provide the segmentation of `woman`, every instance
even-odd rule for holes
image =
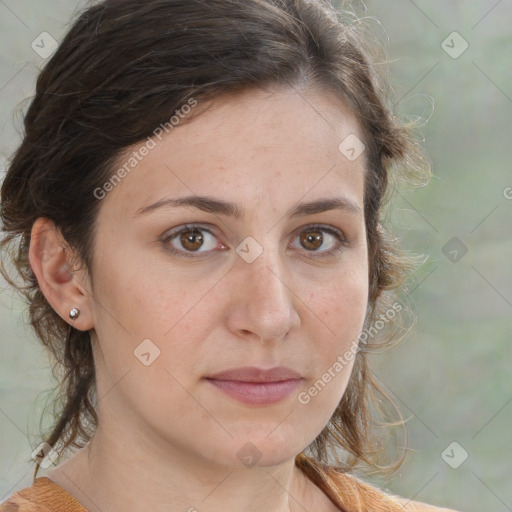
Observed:
[[[372,394],[378,390],[367,365],[367,354],[397,328],[398,313],[404,308],[390,293],[402,283],[408,265],[379,222],[389,181],[404,173],[429,173],[411,135],[388,111],[384,89],[357,29],[324,2],[307,0],[208,0],[106,0],[84,11],[38,78],[36,95],[25,118],[25,137],[12,161],[2,187],[3,253],[11,258],[22,280],[17,285],[29,300],[32,325],[61,368],[62,404],[55,426],[34,453],[35,467],[48,467],[70,448],[82,448],[0,506],[0,510],[168,511],[263,510],[424,511],[440,509],[393,496],[357,479],[352,473],[358,462],[377,465],[371,433]]]

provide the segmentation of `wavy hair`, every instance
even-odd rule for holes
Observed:
[[[382,225],[382,209],[400,178],[411,184],[428,177],[429,167],[411,127],[394,115],[388,79],[375,69],[382,49],[368,34],[364,24],[349,9],[338,10],[324,0],[103,0],[87,8],[78,17],[38,77],[35,95],[25,115],[23,140],[10,161],[1,191],[2,237],[0,243],[3,275],[28,301],[30,322],[39,340],[51,352],[60,384],[55,399],[55,423],[42,439],[63,454],[68,448],[85,446],[97,427],[95,373],[90,333],[74,329],[57,315],[45,298],[27,260],[32,224],[40,217],[51,219],[91,273],[94,229],[101,202],[96,199],[93,192],[110,178],[115,161],[125,149],[147,138],[191,98],[205,104],[219,95],[247,89],[277,86],[319,88],[336,96],[356,115],[364,135],[366,163],[364,209],[369,254],[369,293],[365,329],[370,329],[382,313],[388,309],[410,270],[410,262]],[[396,318],[360,347],[346,391],[328,424],[308,448],[318,463],[330,463],[347,472],[360,462],[379,468],[378,454],[383,445],[375,434],[380,424],[378,406],[386,396],[368,367],[367,354],[398,338],[406,330]]]

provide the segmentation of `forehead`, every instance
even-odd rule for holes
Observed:
[[[163,194],[180,195],[220,195],[229,201],[261,204],[271,197],[275,205],[281,200],[293,201],[298,196],[332,193],[338,190],[352,194],[354,200],[362,200],[364,177],[364,155],[355,159],[347,158],[343,145],[346,140],[361,141],[363,137],[357,119],[340,101],[330,94],[313,90],[297,90],[292,88],[269,91],[254,90],[217,97],[206,109],[200,104],[189,120],[176,126],[160,140],[153,138],[154,146],[137,164],[107,198],[109,202],[115,202],[129,214],[148,202],[159,200]],[[144,145],[144,141],[125,152],[118,160],[117,167],[121,166]]]

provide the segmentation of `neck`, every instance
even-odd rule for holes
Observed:
[[[296,466],[293,459],[272,467],[246,467],[222,466],[210,461],[201,460],[176,446],[165,446],[157,439],[142,435],[130,436],[130,429],[121,436],[98,426],[97,431],[89,444],[65,463],[48,473],[49,477],[71,494],[90,512],[123,512],[128,508],[134,512],[182,510],[187,512],[204,511],[213,512],[229,510],[243,510],[249,512],[291,512],[313,509],[312,500],[317,499],[319,491]]]

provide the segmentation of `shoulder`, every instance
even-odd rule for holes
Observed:
[[[354,476],[340,470],[335,467],[319,463],[313,459],[302,454],[295,461],[308,477],[312,481],[322,490],[340,510],[346,510],[352,512],[455,512],[455,511],[426,504],[390,494],[373,485],[365,482]]]
[[[357,496],[362,510],[387,512],[456,512],[452,510],[411,500],[388,493],[377,487],[361,480],[352,475],[344,473],[337,472],[334,478],[338,485],[341,492],[351,491],[351,494]]]
[[[7,500],[0,504],[0,512],[53,512],[56,510],[66,510],[66,512],[87,512],[73,497],[51,480],[45,477],[35,478],[33,485],[17,492],[10,496]]]

